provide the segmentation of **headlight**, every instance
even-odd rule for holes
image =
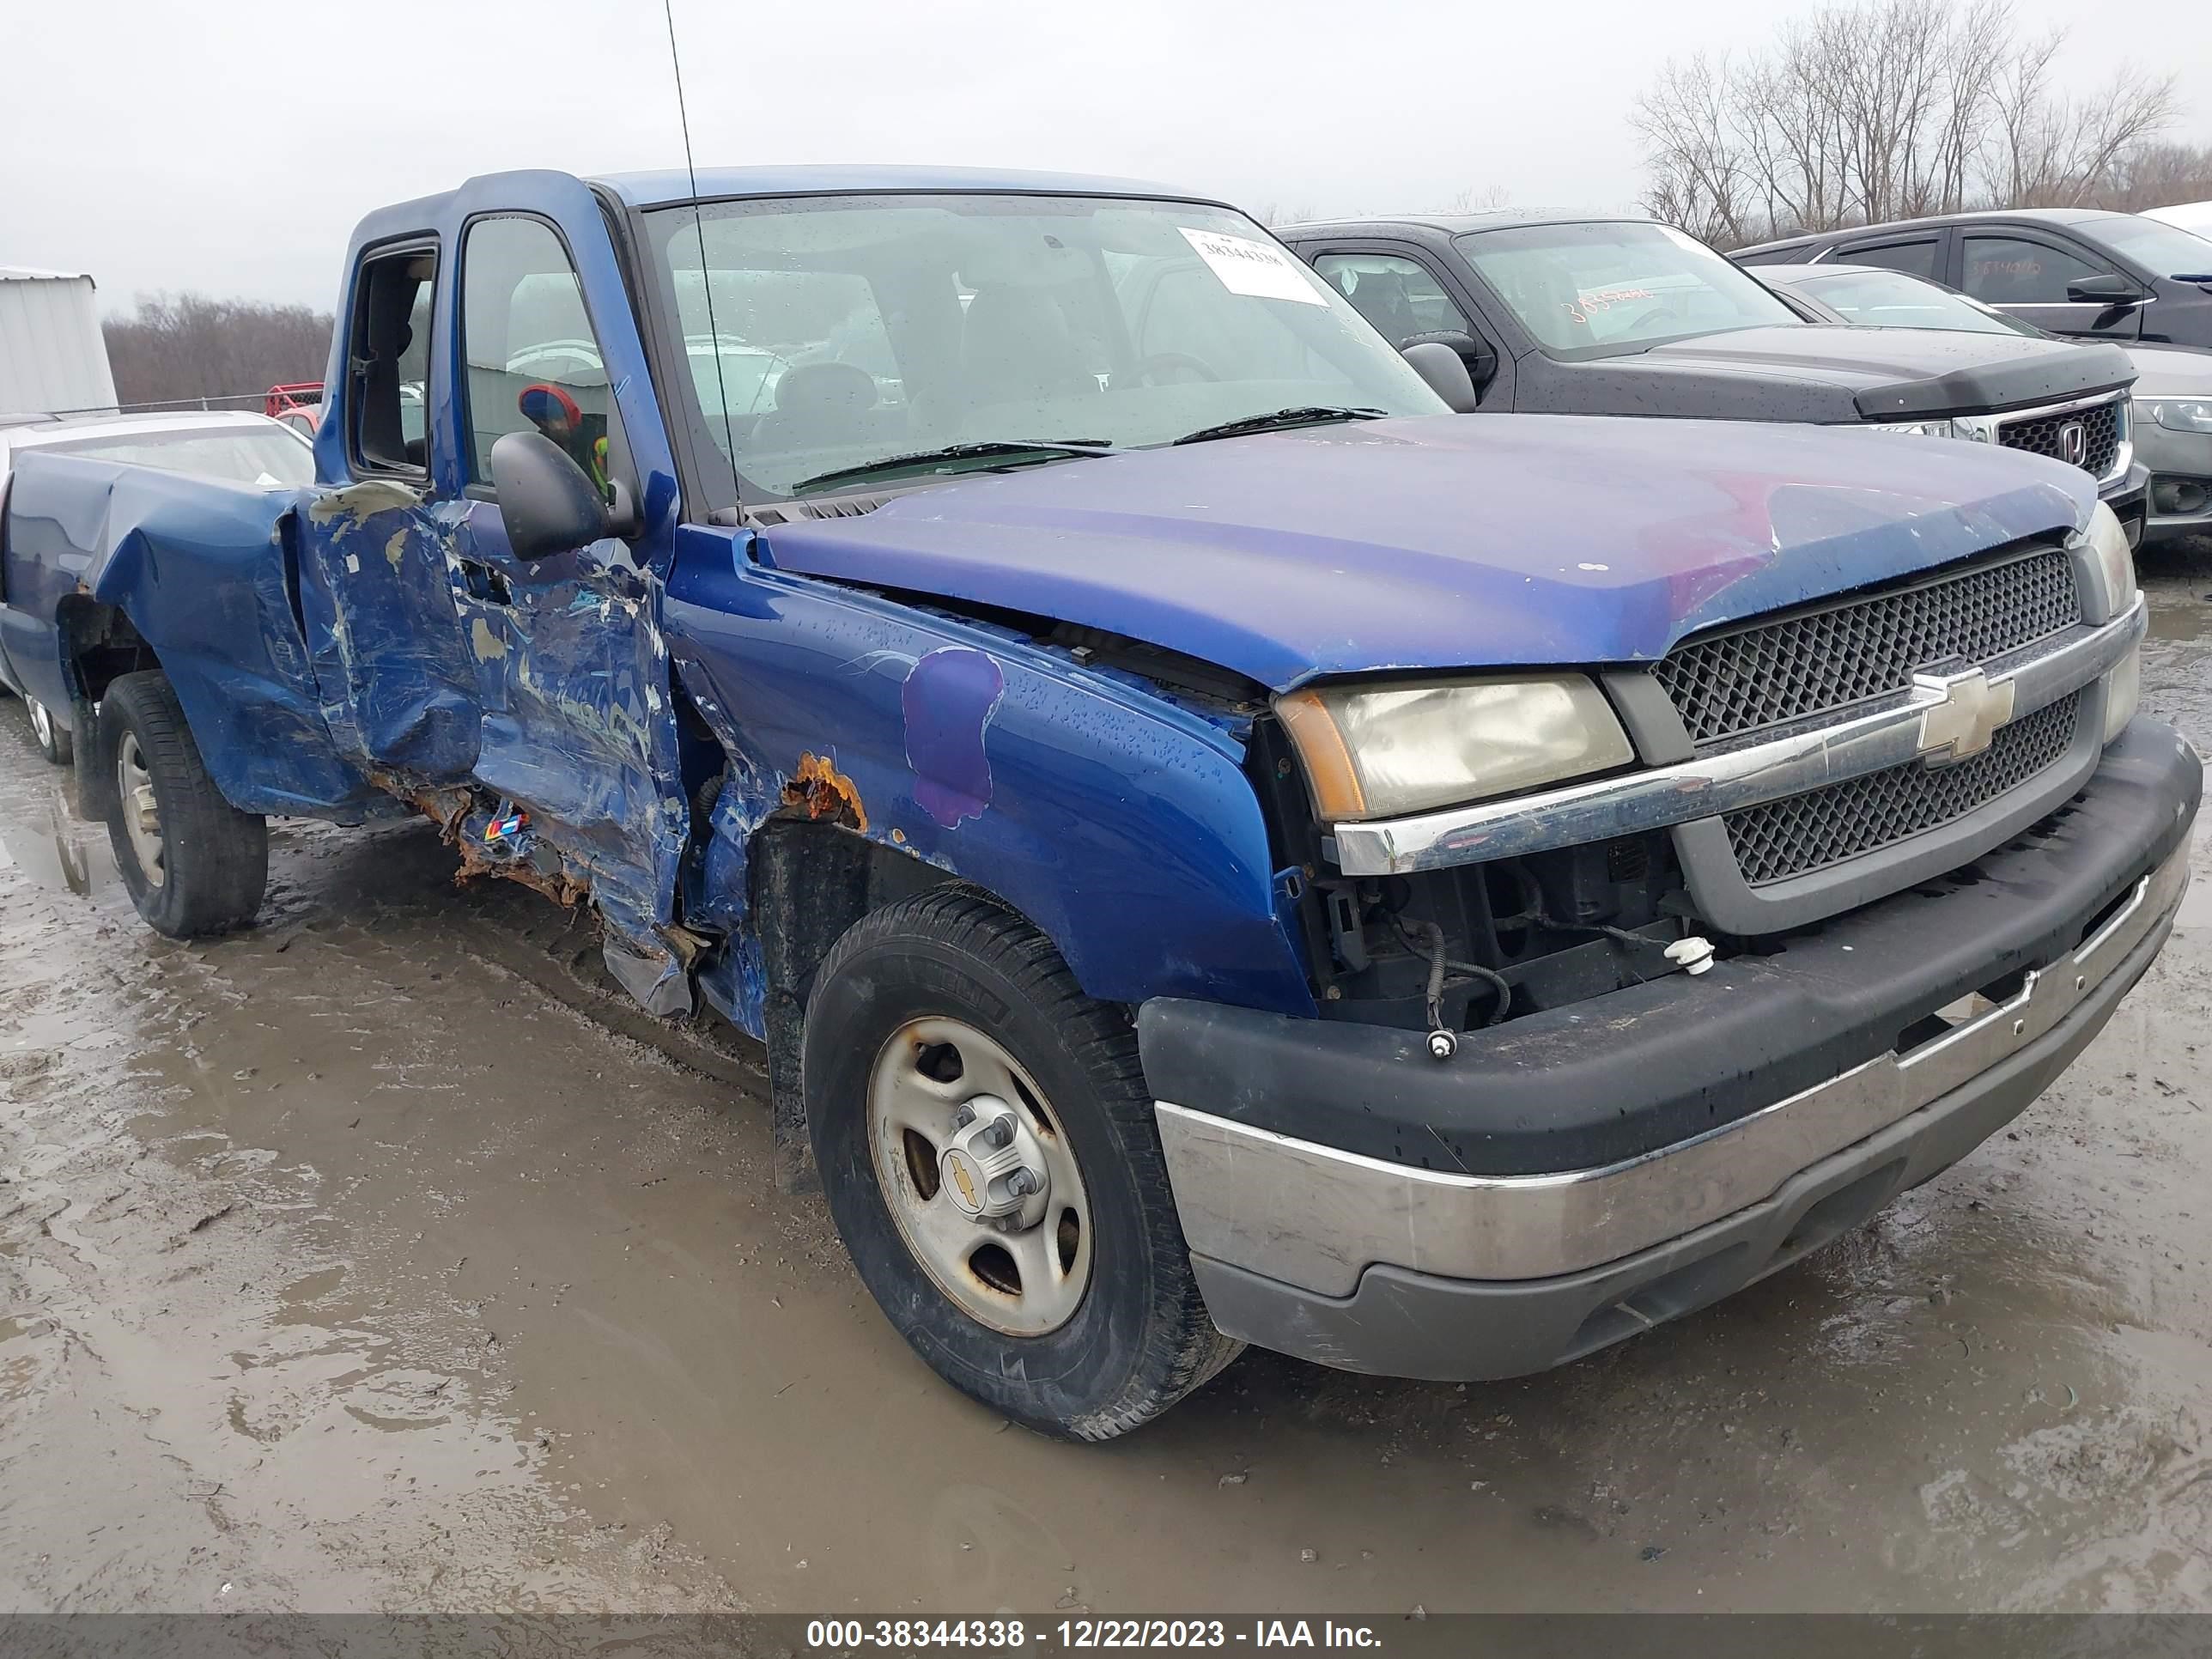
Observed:
[[[2085,534],[2098,565],[2106,599],[2106,621],[2118,617],[2132,604],[2136,590],[2136,570],[2125,533],[2109,506],[2100,501],[2094,507]]]
[[[2141,401],[2141,407],[2154,423],[2171,430],[2212,435],[2212,399],[2159,399]]]
[[[1635,757],[1626,734],[1596,685],[1582,675],[1513,680],[1467,680],[1409,687],[1331,686],[1302,690],[1279,697],[1273,704],[1303,760],[1318,816],[1326,823],[1387,817],[1499,795],[1625,765]]]
[[[2140,688],[2140,646],[2131,650],[2113,668],[2109,675],[2104,738],[2106,744],[2112,742],[2132,720],[2136,711]]]
[[[1954,422],[1946,419],[1918,422],[1869,423],[1867,429],[1920,436],[1951,438],[1963,435]]]

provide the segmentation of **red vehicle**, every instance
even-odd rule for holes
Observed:
[[[319,420],[324,389],[321,382],[275,384],[264,395],[264,414],[295,428],[303,436],[312,438]]]

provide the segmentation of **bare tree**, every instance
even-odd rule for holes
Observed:
[[[103,330],[119,400],[129,404],[207,399],[236,402],[257,396],[272,384],[315,380],[325,373],[333,325],[332,317],[302,306],[276,306],[187,294],[141,296],[135,314],[107,319]]]
[[[1462,216],[1503,210],[1514,206],[1510,189],[1502,185],[1493,184],[1480,187],[1469,186],[1461,190],[1438,211],[1444,215]]]
[[[2072,98],[2055,88],[2053,69],[2062,36],[2022,37],[2010,0],[1874,0],[1869,5],[1830,4],[1784,27],[1771,47],[1738,58],[1669,60],[1639,100],[1631,119],[1644,140],[1650,174],[1644,204],[1653,212],[1725,247],[1792,231],[1950,212],[1974,205],[2089,204],[2124,190],[2173,113],[2173,82],[2127,68],[2092,98]]]
[[[2142,143],[2124,157],[2112,187],[2100,193],[2095,204],[2124,211],[2139,211],[2153,207],[2212,199],[2212,145],[2192,146],[2168,143]]]

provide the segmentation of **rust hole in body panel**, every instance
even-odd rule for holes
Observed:
[[[809,753],[802,755],[796,773],[784,787],[781,797],[783,806],[801,811],[811,819],[841,823],[865,833],[869,822],[859,793],[850,778],[837,771],[830,760]]]

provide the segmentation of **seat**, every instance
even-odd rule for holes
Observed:
[[[1044,293],[1033,288],[1006,285],[978,289],[966,310],[961,363],[975,404],[1045,401],[1098,392],[1097,379],[1085,366],[1060,308]]]
[[[881,435],[888,426],[887,411],[879,409],[877,381],[864,368],[841,362],[828,362],[787,368],[776,382],[774,409],[759,417],[747,447],[764,451],[813,450],[867,443]]]
[[[1391,344],[1396,347],[1418,331],[1403,276],[1395,272],[1362,271],[1358,275],[1356,287],[1350,297],[1355,307]]]

